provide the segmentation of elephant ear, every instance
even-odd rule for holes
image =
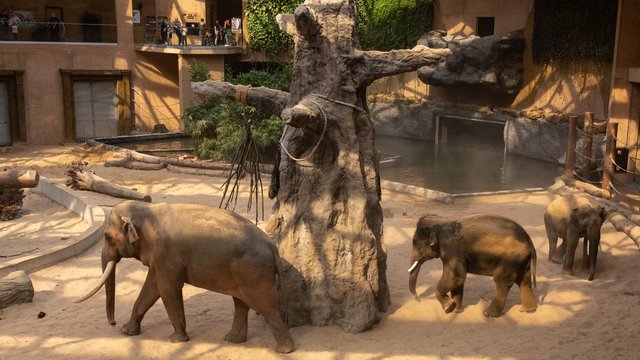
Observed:
[[[139,239],[137,232],[130,218],[122,216],[124,217],[121,218],[124,223],[123,228],[125,231],[126,229],[130,244],[131,243],[133,243]]]

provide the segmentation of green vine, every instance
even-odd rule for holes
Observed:
[[[432,0],[358,0],[358,33],[362,48],[366,50],[378,50],[385,51],[393,49],[410,48],[416,45],[418,39],[426,32],[430,30],[433,17],[433,5]],[[269,58],[274,58],[282,53],[292,51],[293,42],[290,36],[279,29],[276,20],[276,16],[281,13],[293,13],[296,7],[301,4],[303,0],[250,0],[247,5],[246,14],[250,46],[253,51],[264,51]]]
[[[587,0],[536,0],[534,4],[534,27],[532,44],[534,61],[538,63],[547,63],[555,61],[564,62],[569,62],[577,60],[612,61],[614,48],[617,13],[617,1]]]
[[[432,0],[358,0],[358,17],[359,23],[358,32],[362,48],[366,50],[374,50],[387,51],[393,49],[411,48],[416,45],[418,39],[431,28],[433,16],[433,5]]]
[[[247,27],[249,35],[249,43],[253,51],[264,51],[268,57],[273,58],[284,52],[291,51],[293,47],[293,41],[291,37],[280,29],[276,21],[276,16],[281,13],[293,13],[296,7],[301,4],[304,0],[250,0],[247,4],[246,11]]]

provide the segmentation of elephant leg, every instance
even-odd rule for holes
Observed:
[[[501,271],[496,274],[494,272],[494,281],[496,285],[496,295],[490,304],[490,305],[484,312],[485,317],[498,317],[501,315],[505,305],[508,293],[511,287],[516,280],[510,276],[504,276]]]
[[[189,340],[189,338],[186,332],[186,324],[182,293],[182,288],[185,282],[179,278],[181,277],[170,270],[160,271],[157,270],[158,277],[163,280],[158,283],[158,289],[169,318],[174,328],[174,332],[170,337],[171,342],[185,342]]]
[[[233,297],[235,309],[235,312],[231,330],[225,335],[225,340],[234,343],[241,343],[247,341],[247,326],[249,307],[243,302],[237,298]]]
[[[146,313],[150,308],[158,299],[160,296],[157,288],[155,271],[150,268],[144,283],[139,295],[134,304],[130,319],[121,329],[122,332],[127,335],[136,335],[140,334],[141,321]]]
[[[466,276],[466,269],[463,262],[452,258],[447,265],[443,269],[443,273],[436,289],[436,296],[446,313],[449,313],[455,310],[458,312],[463,312],[462,303],[463,287]],[[448,296],[450,291],[453,297]]]
[[[544,222],[549,244],[549,249],[548,260],[551,262],[556,252],[558,237],[553,227],[551,220],[546,213],[544,216]]]
[[[516,280],[520,290],[521,305],[520,312],[535,312],[537,309],[537,300],[533,291],[532,284],[531,268],[528,265],[520,278]]]
[[[464,310],[462,306],[464,287],[464,283],[462,283],[462,284],[458,286],[451,290],[452,298],[456,305],[454,312],[459,313],[463,312],[463,310]]]
[[[562,264],[563,262],[564,257],[566,253],[567,247],[567,243],[566,239],[562,238],[562,242],[561,242],[560,246],[558,246],[556,251],[552,259],[551,260],[553,263]]]
[[[276,351],[282,353],[289,353],[295,351],[295,345],[287,327],[283,321],[278,306],[277,290],[274,283],[268,283],[268,285],[261,286],[257,285],[250,289],[243,291],[243,295],[247,295],[245,303],[264,317],[270,327],[277,344]]]
[[[568,235],[566,240],[567,246],[566,251],[563,262],[562,273],[567,274],[573,275],[573,269],[575,253],[578,243],[578,239],[577,235],[575,236]]]

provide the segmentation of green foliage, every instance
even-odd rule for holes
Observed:
[[[611,62],[613,56],[617,15],[617,1],[587,0],[536,0],[534,6],[533,59],[539,63],[548,63],[554,61],[561,61],[590,60]]]
[[[210,79],[210,74],[208,70],[205,65],[195,59],[190,62],[190,76],[192,82],[198,82],[205,81]]]
[[[358,22],[358,33],[362,48],[366,50],[374,50],[387,51],[393,49],[411,48],[416,45],[417,41],[423,34],[431,29],[433,14],[433,7],[432,0],[358,0]]]
[[[301,4],[304,0],[250,0],[247,4],[246,11],[247,27],[249,35],[249,42],[253,51],[264,51],[268,57],[272,58],[284,52],[293,50],[293,42],[291,37],[280,29],[276,21],[276,16],[281,13],[293,13],[296,7]]]
[[[254,141],[259,149],[263,152],[277,144],[283,130],[283,122],[276,116],[269,115],[259,111],[253,107],[245,106],[235,102],[222,99],[209,99],[204,102],[186,109],[182,118],[185,124],[185,132],[194,138],[196,153],[202,159],[218,159],[231,160],[237,151],[244,133],[243,115],[251,121],[251,129]],[[292,64],[283,64],[272,71],[256,70],[234,75],[229,68],[225,68],[225,79],[231,83],[276,88],[288,92],[291,81]]]

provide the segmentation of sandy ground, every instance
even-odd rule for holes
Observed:
[[[560,275],[560,266],[547,261],[548,248],[543,222],[544,207],[556,196],[546,192],[460,199],[453,205],[446,205],[407,195],[384,191],[382,205],[390,215],[384,219],[384,239],[388,253],[387,275],[393,303],[378,326],[363,334],[346,334],[336,327],[303,326],[290,329],[298,350],[290,355],[276,354],[274,340],[264,321],[254,313],[250,313],[248,341],[240,345],[222,341],[232,322],[233,304],[229,297],[188,286],[184,288],[187,328],[192,341],[173,345],[168,339],[173,330],[161,302],[155,304],[143,320],[141,336],[129,337],[120,334],[119,326],[126,321],[146,274],[146,268],[133,259],[125,259],[117,266],[116,328],[109,326],[105,316],[103,291],[80,305],[71,301],[91,289],[100,274],[100,244],[79,256],[30,275],[36,292],[33,303],[14,305],[0,311],[0,359],[46,358],[50,360],[75,359],[421,359],[573,359],[633,359],[638,357],[638,332],[640,296],[640,255],[635,244],[623,234],[616,232],[609,222],[604,224],[596,278],[590,283],[578,268],[575,276]],[[434,288],[441,272],[441,263],[437,258],[424,264],[418,282],[421,301],[415,301],[408,290],[408,261],[416,219],[429,212],[450,216],[459,216],[480,212],[505,215],[519,222],[531,235],[538,253],[538,311],[531,314],[518,312],[519,294],[517,287],[512,287],[504,316],[489,320],[481,314],[494,292],[493,282],[487,277],[470,275],[466,282],[463,314],[445,314],[435,299]],[[0,150],[0,165],[37,169],[41,175],[63,182],[65,164],[84,156],[102,177],[152,195],[155,202],[187,202],[217,205],[220,199],[220,178],[175,174],[164,171],[145,172],[102,167],[100,162],[110,156],[73,145],[53,147],[17,146]],[[72,216],[52,225],[58,239],[77,225]],[[244,203],[238,203],[239,212],[250,218],[254,215],[246,213]],[[114,199],[103,198],[103,205],[114,205]],[[575,259],[580,264],[581,245]],[[45,200],[41,211],[50,211]],[[47,314],[41,320],[36,315],[41,311]],[[4,235],[0,244],[4,249]]]

